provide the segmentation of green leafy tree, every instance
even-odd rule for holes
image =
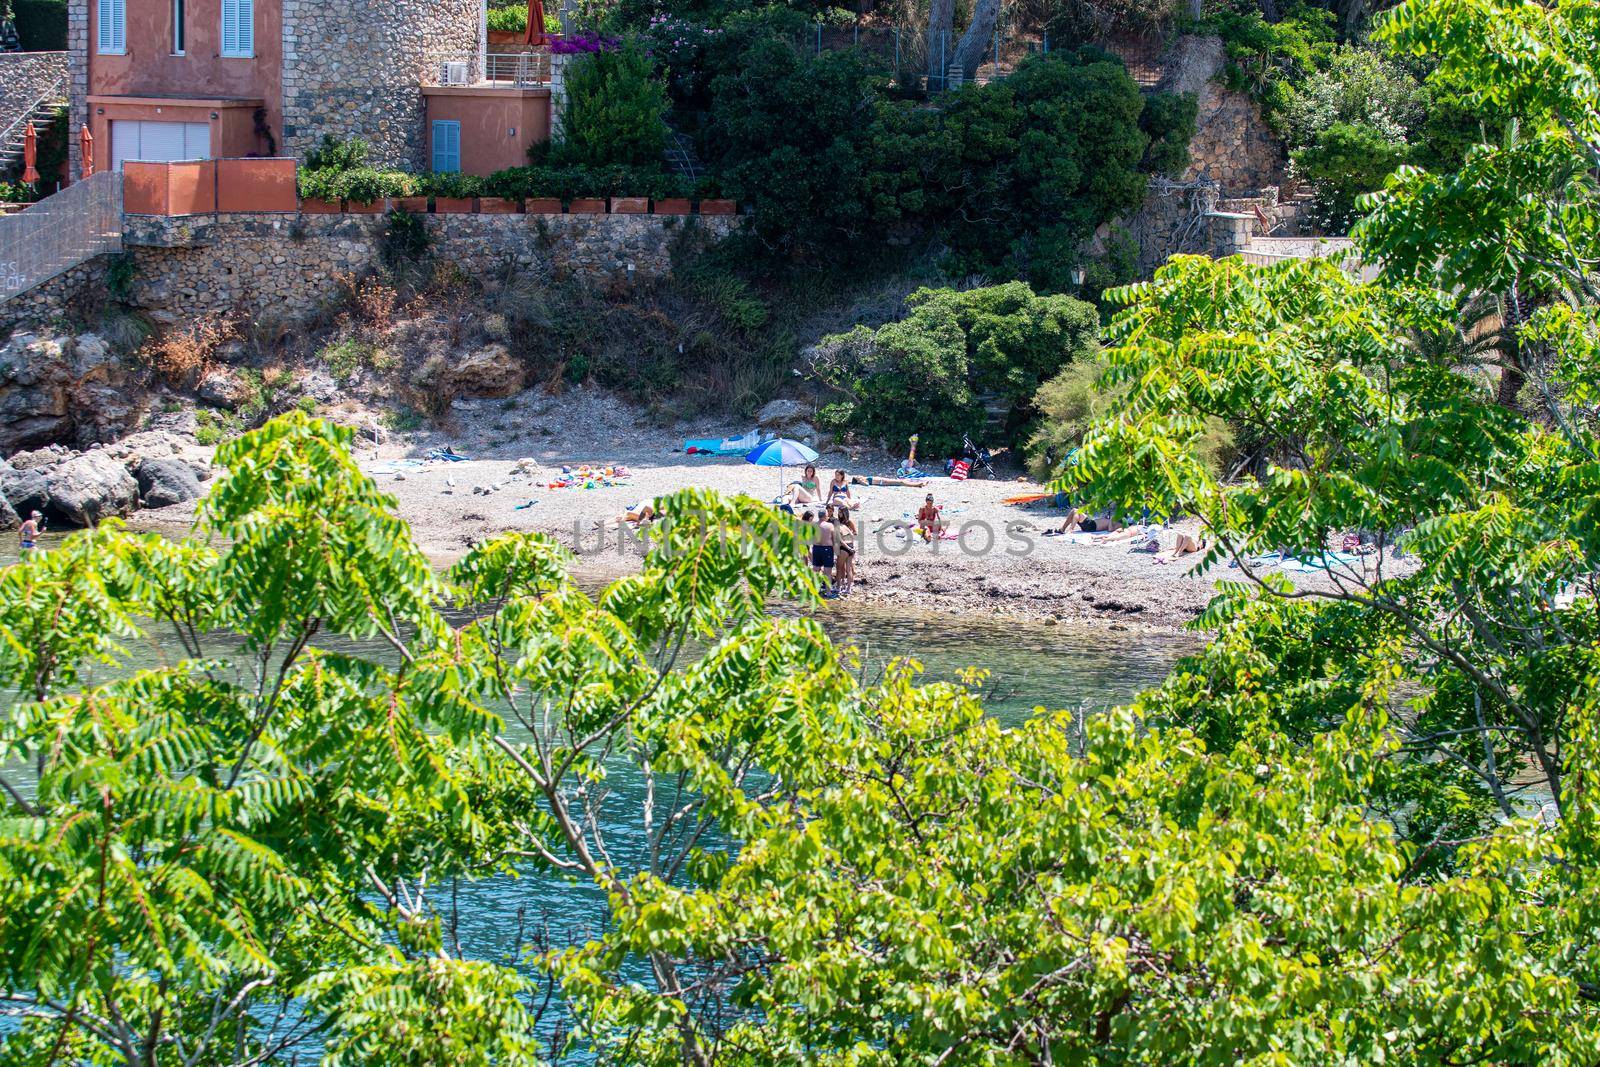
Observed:
[[[1408,144],[1423,123],[1430,98],[1419,80],[1401,64],[1370,47],[1339,46],[1324,65],[1293,85],[1292,95],[1278,119],[1291,150],[1312,145],[1321,132],[1338,123],[1371,128],[1391,143]]]
[[[1122,62],[1094,48],[1084,48],[1027,59],[1008,78],[983,86],[964,86],[942,110],[953,156],[946,163],[951,200],[944,216],[958,270],[977,270],[1026,279],[1043,289],[1065,290],[1081,246],[1104,220],[1135,210],[1143,200],[1148,176],[1141,168],[1152,139],[1140,126],[1147,105]],[[1166,145],[1155,158],[1163,168],[1177,162],[1166,135],[1182,122],[1180,113],[1155,123]]]
[[[1381,670],[1321,694],[1324,729],[1295,734],[1253,714],[1232,737],[1175,724],[1213,698],[1203,687],[1083,723],[1062,712],[1004,728],[963,684],[918,685],[910,665],[866,686],[811,618],[769,618],[768,597],[815,597],[796,528],[766,507],[690,490],[665,498],[640,571],[591,596],[573,584],[568,554],[547,537],[510,533],[480,545],[440,578],[348,453],[349,435],[292,413],[222,446],[227,471],[205,504],[197,538],[173,543],[103,525],[4,571],[0,623],[7,687],[19,695],[3,731],[6,803],[0,825],[0,991],[27,1014],[0,1039],[7,1063],[289,1063],[312,1040],[330,1064],[531,1064],[542,1056],[624,1064],[1168,1062],[1592,1062],[1600,1052],[1589,934],[1600,917],[1593,873],[1600,861],[1594,649],[1584,645],[1568,708],[1566,799],[1557,825],[1518,819],[1452,846],[1453,868],[1420,876],[1413,851],[1369,806],[1401,763],[1394,707],[1404,676]],[[553,944],[533,961],[560,996],[499,960],[464,957],[452,937],[454,882],[515,868],[526,877],[578,880],[604,895],[607,920],[591,940]],[[1318,669],[1295,663],[1316,645],[1290,635],[1275,657],[1285,684]],[[156,667],[141,646],[151,633],[169,634],[180,652]],[[549,1010],[566,1016],[569,1039],[541,1049]]]
[[[829,414],[833,421],[895,447],[913,434],[920,435],[925,454],[937,456],[958,450],[963,432],[981,438],[991,407],[999,412],[1004,433],[1019,436],[1033,415],[1032,400],[1041,383],[1068,363],[1091,353],[1100,322],[1093,306],[1066,296],[1038,296],[1023,282],[970,290],[922,289],[909,296],[907,317],[874,330],[860,325],[848,334],[826,338],[813,352],[813,372],[845,397]]]

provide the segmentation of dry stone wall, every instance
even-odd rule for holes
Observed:
[[[362,138],[371,144],[373,165],[427,170],[424,101],[420,88],[426,68],[446,57],[466,59],[478,49],[482,13],[477,0],[283,0],[283,153],[301,158],[328,133],[340,139]]]
[[[386,220],[378,215],[262,215],[178,219],[128,218],[125,240],[135,263],[128,301],[157,321],[180,323],[206,312],[239,312],[253,317],[266,312],[292,319],[308,317],[340,293],[341,277],[359,277],[377,267]],[[433,242],[432,255],[454,263],[468,275],[499,276],[510,270],[533,270],[605,284],[622,284],[669,274],[677,250],[704,248],[729,234],[741,221],[736,216],[462,214],[423,216]],[[103,259],[87,263],[0,305],[0,328],[64,317],[76,304],[105,299],[106,267]]]

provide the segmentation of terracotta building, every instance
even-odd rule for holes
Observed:
[[[369,141],[373,165],[483,173],[525,162],[527,146],[548,137],[550,121],[549,55],[542,50],[490,51],[484,0],[68,0],[68,39],[73,129],[85,123],[93,134],[97,170],[132,159],[166,160],[275,155],[302,157],[326,134]],[[72,137],[72,173],[82,173],[76,138]]]

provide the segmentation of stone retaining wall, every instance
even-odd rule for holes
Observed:
[[[135,267],[128,302],[157,321],[184,322],[205,311],[239,312],[252,317],[268,312],[293,319],[308,317],[339,292],[341,275],[358,277],[377,267],[386,220],[382,216],[342,215],[232,215],[175,219],[128,217],[125,236]],[[469,275],[502,275],[509,270],[535,270],[607,284],[654,278],[669,273],[678,247],[703,248],[730,234],[741,220],[734,216],[577,215],[423,215],[433,242],[432,255],[453,263]],[[106,259],[86,263],[0,306],[0,327],[63,317],[77,301],[104,295]]]
[[[1249,96],[1226,88],[1220,81],[1227,60],[1224,42],[1216,36],[1185,35],[1177,38],[1162,58],[1163,74],[1157,86],[1162,91],[1194,94],[1197,100],[1196,132],[1189,145],[1190,163],[1182,180],[1210,179],[1226,194],[1241,195],[1283,182],[1285,154],[1281,141],[1264,120],[1257,104]]]
[[[24,52],[20,53],[0,53],[0,131],[5,131],[31,111],[36,102],[67,74],[67,52]],[[66,95],[64,90],[59,96],[64,102]]]

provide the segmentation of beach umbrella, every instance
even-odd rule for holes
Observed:
[[[81,126],[80,135],[81,163],[81,173],[84,178],[91,176],[94,172],[93,137],[87,125]]]
[[[24,136],[24,171],[22,177],[23,183],[34,183],[38,181],[40,176],[36,168],[37,158],[37,133],[33,123],[29,121],[25,127]]]
[[[747,462],[762,466],[772,466],[780,468],[780,493],[783,485],[783,477],[782,470],[785,466],[815,462],[818,457],[817,451],[800,442],[784,438],[777,438],[763,442],[745,456]]]

